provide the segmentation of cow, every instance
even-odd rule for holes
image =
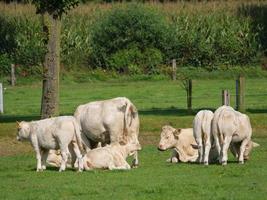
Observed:
[[[139,132],[139,120],[138,113],[136,108],[130,100],[124,97],[118,97],[116,98],[100,101],[91,102],[83,105],[78,106],[74,114],[81,127],[82,133],[82,139],[86,147],[87,152],[91,149],[95,148],[100,141],[103,147],[107,144],[120,143],[120,144],[135,143],[139,144],[138,138]],[[136,150],[134,155],[133,166],[138,166],[138,155]]]
[[[194,138],[193,134],[193,130],[192,128],[180,129],[176,129],[168,125],[166,125],[162,127],[161,138],[158,146],[158,150],[163,151],[167,150],[168,149],[173,149],[171,157],[166,161],[169,162],[176,163],[180,161],[183,162],[194,162],[197,160],[198,156],[197,144]]]
[[[37,172],[42,171],[46,169],[46,162],[48,154],[50,149],[58,150],[59,149],[61,153],[62,159],[59,170],[60,172],[65,170],[68,157],[68,146],[71,146],[77,158],[79,171],[82,171],[83,167],[81,151],[79,150],[83,148],[81,137],[80,127],[75,118],[71,116],[61,116],[37,121],[27,122],[23,121],[18,123],[18,127],[17,138],[19,141],[24,140],[30,141],[36,153],[37,163]]]
[[[139,143],[128,143],[125,145],[121,145],[118,143],[114,144],[108,145],[104,147],[101,147],[93,149],[86,153],[83,158],[84,168],[85,170],[100,169],[107,169],[112,170],[116,169],[125,170],[131,169],[131,166],[127,163],[126,158],[138,150],[141,150],[141,147]]]
[[[194,118],[193,123],[193,129],[194,137],[198,146],[198,162],[200,163],[204,163],[204,165],[208,165],[209,163],[209,155],[211,148],[212,139],[211,128],[211,124],[213,117],[213,112],[209,110],[202,110],[198,112]]]
[[[250,145],[252,133],[252,130],[249,118],[248,116],[239,112],[234,110],[231,106],[221,106],[215,111],[214,116],[212,123],[212,132],[217,149],[220,154],[220,158],[219,160],[222,165],[227,165],[228,156],[227,153],[229,146],[233,144],[233,150],[235,150],[234,154],[238,156],[238,160],[240,164],[244,164],[244,154],[246,147]],[[238,152],[235,147],[239,144]]]

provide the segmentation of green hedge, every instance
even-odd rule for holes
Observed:
[[[111,5],[106,7],[96,6],[89,13],[83,10],[71,13],[63,18],[63,22],[61,38],[61,56],[62,66],[68,69],[90,68],[107,69],[121,73],[134,74],[161,74],[165,66],[170,65],[171,59],[176,58],[179,65],[187,66],[200,67],[210,70],[216,69],[220,66],[249,65],[259,64],[262,53],[267,51],[262,31],[266,30],[260,20],[256,20],[249,13],[251,9],[246,9],[243,15],[240,10],[228,12],[218,9],[208,12],[192,12],[186,9],[179,12],[167,12],[154,5],[124,3]],[[9,73],[9,63],[16,63],[19,72],[23,75],[34,74],[40,74],[41,65],[45,52],[42,30],[39,17],[33,13],[24,13],[0,12],[0,53],[1,75]]]

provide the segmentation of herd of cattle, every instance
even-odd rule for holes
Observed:
[[[17,136],[17,140],[29,140],[36,153],[37,163],[37,171],[42,171],[46,169],[46,164],[59,167],[59,171],[63,171],[68,167],[76,167],[78,171],[96,169],[102,168],[111,170],[116,169],[130,169],[131,167],[126,160],[127,157],[133,155],[132,167],[138,166],[138,151],[142,149],[138,140],[139,130],[139,119],[137,109],[130,100],[124,97],[119,97],[112,99],[92,102],[78,106],[73,116],[63,116],[28,122],[23,121],[17,124],[18,131]],[[227,165],[227,152],[229,147],[236,158],[243,164],[244,160],[248,159],[251,148],[259,145],[251,141],[252,131],[250,121],[247,115],[241,113],[228,106],[222,106],[213,113],[211,111],[205,110],[198,112],[194,119],[193,128],[181,129],[176,129],[168,125],[162,127],[161,137],[158,149],[161,150],[173,149],[172,156],[166,161],[175,163],[178,162],[199,162],[207,165],[211,162],[215,162],[219,161],[222,165]]]

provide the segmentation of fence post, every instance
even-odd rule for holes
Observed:
[[[176,80],[177,67],[176,64],[176,59],[172,59],[172,80]]]
[[[222,90],[222,105],[230,106],[230,95],[229,90]]]
[[[241,111],[239,112],[244,112],[245,110],[244,99],[245,93],[244,95],[245,91],[245,80],[244,76],[240,75],[236,81],[236,110]]]
[[[11,64],[11,86],[15,86],[16,81],[15,72],[15,65],[13,64]]]
[[[3,86],[1,82],[0,84],[0,113],[4,113],[3,106],[4,102],[3,104]]]
[[[192,81],[193,80],[189,79],[187,81],[187,108],[189,113],[193,112],[192,111]]]

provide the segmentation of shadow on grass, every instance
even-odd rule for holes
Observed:
[[[168,108],[154,108],[143,110],[139,110],[139,114],[141,115],[145,115],[164,116],[194,116],[198,111],[203,110],[210,110],[214,112],[217,109],[215,108],[206,108],[206,107],[194,109],[190,111],[189,111],[186,109],[182,109],[174,107],[170,107]],[[26,116],[20,115],[0,115],[0,122],[6,123],[20,121],[25,121],[40,120],[42,116],[38,115],[24,115]],[[256,114],[267,113],[267,108],[265,109],[252,109],[248,108],[247,110],[246,108],[246,112],[253,114]],[[71,113],[65,113],[60,115],[66,115],[70,116],[74,114]]]
[[[267,108],[265,109],[247,109],[245,110],[249,113],[256,114],[267,113]]]
[[[139,114],[144,115],[148,115],[165,116],[191,116],[196,114],[199,110],[203,110],[205,109],[214,111],[216,109],[212,108],[200,108],[191,110],[185,109],[181,109],[173,107],[168,107],[170,108],[153,108],[145,110],[139,110]]]

